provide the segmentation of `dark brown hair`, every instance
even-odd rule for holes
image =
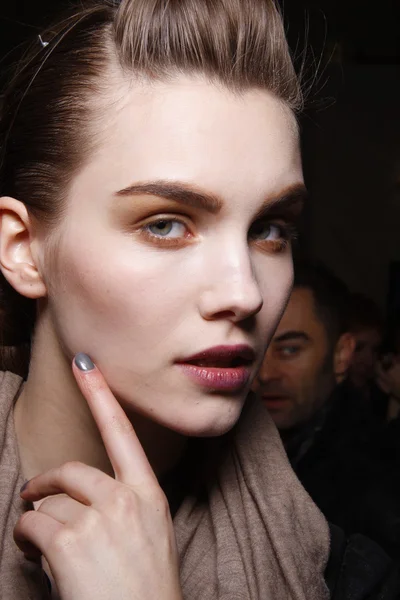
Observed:
[[[120,2],[100,1],[87,3],[42,33],[43,47],[38,39],[24,58],[3,94],[0,127],[0,196],[7,195],[24,202],[33,216],[51,225],[60,217],[71,180],[93,151],[96,137],[88,134],[93,127],[97,96],[104,89],[107,70],[114,61],[126,72],[149,79],[164,79],[179,73],[202,74],[238,92],[253,87],[267,89],[295,112],[302,108],[301,89],[293,67],[280,14],[273,0],[124,0]],[[0,367],[26,375],[29,362],[29,348],[35,320],[35,303],[18,295],[2,277],[1,283],[0,316],[1,346]]]
[[[295,264],[294,288],[304,288],[311,291],[314,303],[315,312],[324,327],[330,349],[332,353],[341,335],[349,330],[348,326],[347,313],[350,294],[347,287],[344,282],[337,277],[333,271],[323,264],[319,262],[307,262],[303,261]]]

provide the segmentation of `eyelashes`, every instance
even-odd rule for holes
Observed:
[[[297,238],[297,230],[294,224],[280,221],[264,220],[254,224],[249,233],[249,238],[254,241],[257,245],[274,252],[278,252],[282,251]]]
[[[192,230],[193,227],[182,217],[178,218],[170,215],[162,215],[154,217],[138,227],[137,231],[144,240],[156,246],[168,248],[174,248],[178,249],[185,246],[189,243],[196,241],[196,235]],[[265,220],[254,223],[250,229],[248,237],[250,243],[254,244],[262,250],[275,253],[282,252],[297,238],[297,230],[294,223],[289,223],[276,220]]]
[[[180,248],[185,246],[196,238],[189,228],[188,224],[184,220],[169,216],[161,216],[151,220],[141,226],[138,231],[140,235],[149,242],[157,246],[171,248]]]

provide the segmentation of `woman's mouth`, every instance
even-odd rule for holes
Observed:
[[[220,391],[239,392],[248,384],[252,370],[256,355],[253,349],[245,344],[238,346],[219,346],[206,350],[177,362],[178,365],[189,378],[197,384],[212,391]]]

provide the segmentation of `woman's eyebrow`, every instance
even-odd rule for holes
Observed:
[[[156,181],[140,182],[131,185],[115,193],[116,197],[123,197],[139,195],[149,195],[161,197],[167,199],[196,208],[202,209],[213,214],[217,214],[222,208],[224,203],[222,199],[216,195],[205,191],[185,182],[181,182],[161,180]],[[307,191],[303,183],[298,183],[292,185],[285,189],[277,196],[267,198],[257,214],[256,219],[262,217],[266,214],[274,211],[287,210],[293,211],[300,213],[304,202],[307,195]]]
[[[223,205],[223,201],[213,194],[200,190],[189,184],[181,182],[174,182],[159,180],[152,182],[137,183],[121,190],[116,193],[117,196],[150,195],[162,197],[180,203],[205,210],[213,214],[217,214],[221,209]]]
[[[276,213],[278,216],[282,213],[287,213],[291,215],[295,218],[300,216],[304,205],[308,197],[308,191],[303,183],[298,183],[290,186],[285,189],[278,195],[267,199],[256,215],[255,220],[263,218],[267,216],[272,216]]]

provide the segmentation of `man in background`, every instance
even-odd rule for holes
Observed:
[[[376,380],[377,370],[380,364],[380,356],[384,334],[384,320],[379,308],[373,300],[362,294],[353,294],[349,297],[348,318],[348,328],[356,340],[356,346],[349,369],[348,378],[357,394],[362,397],[368,410],[376,421],[385,421],[388,415],[389,397]]]
[[[348,291],[345,285],[323,266],[297,266],[294,287],[287,307],[269,347],[255,384],[255,388],[279,430],[291,464],[302,483],[329,521],[350,532],[354,502],[358,501],[357,477],[364,479],[367,466],[364,445],[371,432],[371,426],[362,401],[345,379],[355,347],[355,340],[347,326]]]

